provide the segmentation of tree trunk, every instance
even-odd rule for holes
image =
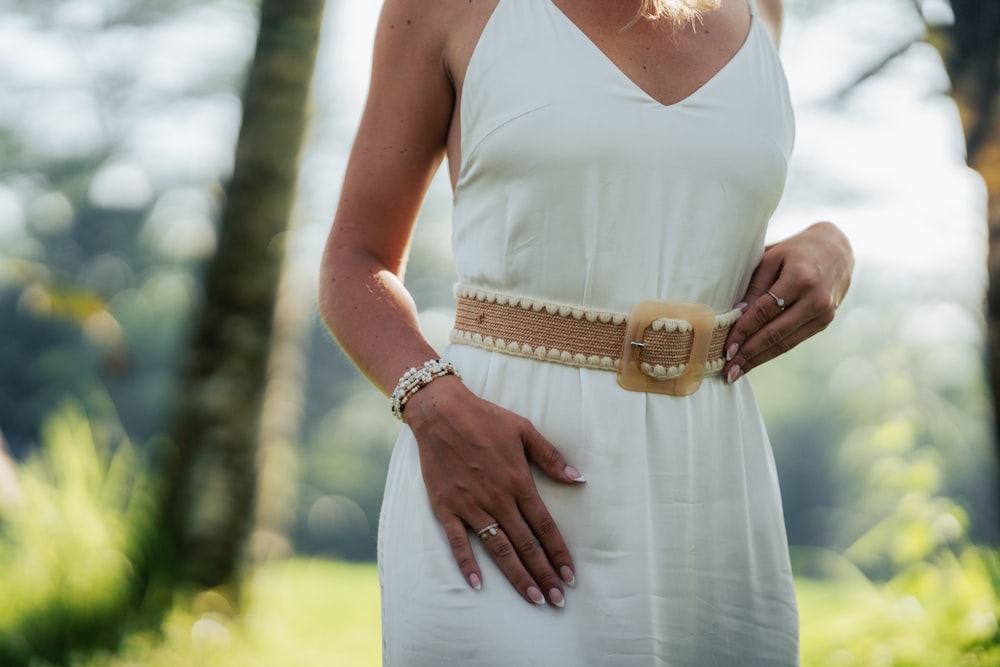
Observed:
[[[176,579],[202,585],[217,585],[234,580],[254,517],[260,406],[263,399],[279,275],[284,255],[284,236],[292,209],[300,148],[307,123],[306,110],[320,28],[324,0],[261,0],[259,40],[243,98],[243,118],[227,200],[222,217],[218,252],[207,268],[204,303],[190,343],[165,450],[166,487],[163,510],[166,541],[163,567]]]
[[[941,52],[952,83],[952,94],[959,108],[966,139],[968,164],[979,172],[985,181],[988,195],[988,226],[989,236],[987,313],[988,331],[987,345],[989,376],[993,391],[993,411],[995,419],[1000,423],[1000,113],[1000,3],[995,0],[952,0],[955,21],[953,26],[931,30],[931,40]]]

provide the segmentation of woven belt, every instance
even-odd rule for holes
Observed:
[[[720,374],[725,362],[723,349],[730,329],[742,313],[735,309],[717,317],[706,305],[657,301],[642,301],[629,314],[593,310],[551,303],[459,285],[456,289],[457,305],[456,320],[450,341],[513,355],[534,358],[578,367],[617,371],[619,383],[626,389],[686,396],[696,391],[704,375]]]

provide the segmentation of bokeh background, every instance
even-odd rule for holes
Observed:
[[[315,312],[317,268],[367,84],[377,0],[330,0],[297,17],[321,34],[315,63],[289,57],[278,68],[290,81],[312,82],[300,124],[305,136],[290,213],[263,232],[265,257],[285,261],[280,277],[252,265],[225,273],[224,296],[261,280],[275,287],[273,330],[222,339],[262,351],[267,364],[259,378],[246,369],[225,378],[192,374],[199,330],[220,292],[211,286],[224,253],[254,221],[231,213],[241,199],[237,146],[255,140],[240,120],[254,99],[245,93],[257,47],[261,5],[240,0],[0,0],[0,433],[0,665],[377,665],[380,652],[375,536],[385,470],[398,427],[386,403],[333,344]],[[772,436],[801,604],[805,666],[1000,665],[997,457],[986,363],[987,199],[982,179],[966,166],[965,136],[939,48],[953,16],[945,0],[787,0],[782,52],[798,118],[797,144],[785,196],[771,227],[773,241],[820,219],[835,220],[855,243],[856,279],[835,323],[823,334],[751,374]],[[429,339],[443,346],[451,321],[450,191],[440,173],[421,213],[407,277]],[[250,428],[234,431],[237,451],[223,450],[226,429],[215,423],[185,432],[185,398],[205,413],[215,410]],[[259,137],[258,155],[277,155],[282,148]],[[249,188],[251,197],[270,189],[266,177]]]

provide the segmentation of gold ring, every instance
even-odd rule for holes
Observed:
[[[786,303],[784,299],[776,295],[769,290],[765,292],[774,299],[777,305],[781,311],[785,310],[785,305]]]

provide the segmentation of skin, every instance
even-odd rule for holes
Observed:
[[[340,201],[321,265],[320,309],[328,327],[359,368],[388,396],[405,370],[440,356],[420,334],[415,305],[402,283],[416,215],[434,172],[447,156],[453,187],[461,159],[457,104],[469,58],[497,0],[386,0],[377,30],[369,96],[346,171]],[[583,483],[580,473],[525,419],[474,395],[454,376],[444,376],[421,389],[409,400],[404,414],[417,442],[423,476],[433,512],[442,525],[461,573],[474,589],[482,585],[482,574],[471,549],[472,530],[497,522],[501,531],[484,544],[506,577],[528,603],[564,606],[564,586],[575,581],[574,563],[556,524],[538,494],[531,475],[532,464],[551,479],[570,485]],[[731,381],[827,327],[848,287],[854,258],[845,236],[831,223],[819,223],[792,237],[767,248],[745,298],[745,312],[727,341],[731,359],[724,370]],[[748,31],[750,18],[745,0],[728,0],[691,29],[674,30],[667,23],[641,19],[623,31],[635,16],[639,3],[599,0],[556,0],[557,6],[638,85],[664,104],[681,100],[702,85],[738,51]],[[781,0],[758,0],[760,16],[775,39],[780,32]],[[782,312],[766,290],[781,296],[789,305]]]

